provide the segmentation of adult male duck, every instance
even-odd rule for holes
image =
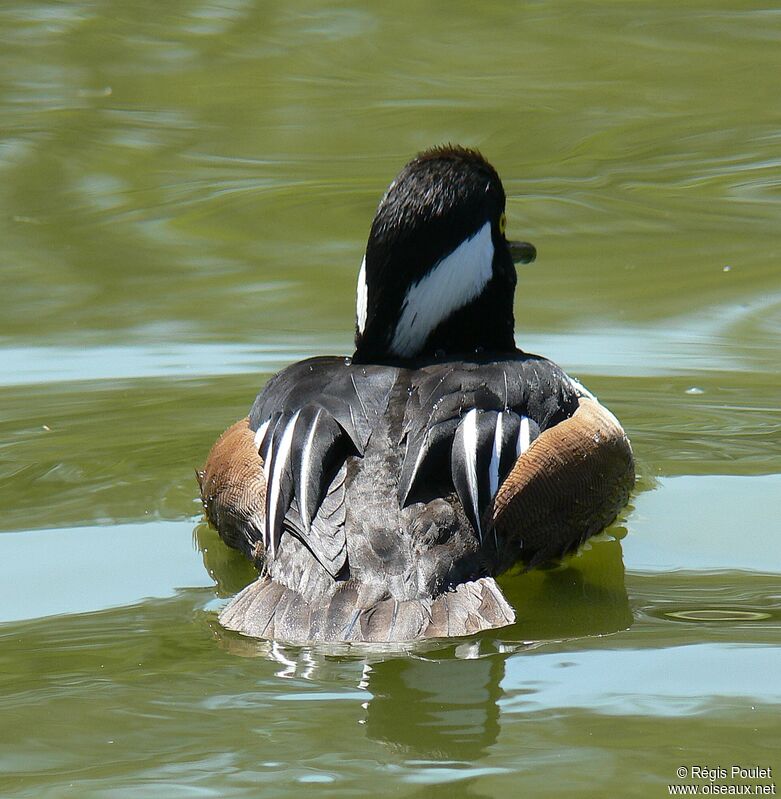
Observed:
[[[247,416],[227,430],[214,445],[198,478],[206,516],[226,543],[241,550],[259,566],[260,578],[240,592],[219,615],[222,626],[245,634],[288,641],[401,641],[463,635],[512,623],[515,615],[493,578],[520,560],[528,569],[573,550],[612,521],[627,499],[635,477],[630,443],[616,418],[590,393],[550,360],[518,350],[514,338],[515,262],[535,259],[534,246],[505,239],[505,192],[496,171],[477,151],[448,145],[422,153],[405,166],[387,190],[374,217],[358,279],[355,351],[352,357],[316,357],[289,366],[266,383]]]

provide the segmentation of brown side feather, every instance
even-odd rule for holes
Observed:
[[[246,416],[223,433],[212,448],[202,471],[197,472],[205,514],[208,520],[227,544],[244,552],[250,559],[257,560],[263,555],[262,534],[264,521],[265,481],[263,474],[263,462],[254,443],[254,433],[249,427]]]
[[[626,503],[634,482],[634,464],[630,442],[615,417],[596,401],[581,397],[578,408],[572,417],[543,432],[519,459],[499,489],[492,505],[488,508],[485,524],[495,528],[498,539],[508,542],[507,564],[520,558],[530,567],[565,554],[608,525]]]

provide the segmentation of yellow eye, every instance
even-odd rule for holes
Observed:
[[[499,229],[501,234],[504,235],[506,228],[506,216],[503,212],[500,217],[499,224]]]

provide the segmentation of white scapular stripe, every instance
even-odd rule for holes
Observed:
[[[492,499],[495,496],[499,485],[499,470],[501,454],[503,423],[503,414],[499,413],[497,417],[497,423],[495,429],[494,441],[492,454],[489,466],[489,490]]]
[[[482,540],[479,510],[477,474],[477,409],[472,409],[466,414],[463,424],[464,434],[463,441],[466,466],[466,474],[469,491],[477,527],[478,536]]]
[[[364,254],[358,277],[357,294],[357,302],[356,309],[358,328],[359,333],[363,333],[365,329],[367,317],[368,292],[366,281],[366,258]]]
[[[254,439],[254,444],[257,450],[259,450],[261,446],[262,442],[270,423],[270,420],[266,420],[258,429],[255,434]]]
[[[267,490],[269,494],[269,515],[267,519],[267,536],[270,540],[271,556],[275,556],[275,543],[273,532],[275,526],[277,507],[276,509],[280,488],[280,481],[282,470],[289,457],[291,448],[295,425],[300,414],[300,410],[295,413],[286,426],[277,452],[274,458],[272,476],[270,483],[267,482]]]
[[[310,427],[302,453],[301,470],[301,503],[300,514],[303,522],[306,526],[310,520],[309,509],[309,499],[308,495],[309,473],[311,466],[311,461],[312,449],[318,421],[323,409],[318,409]]]
[[[271,467],[273,459],[273,439],[269,443],[269,444],[263,464],[263,472],[267,495],[269,490],[269,484],[271,472]],[[263,530],[263,539],[264,547],[269,547],[268,534],[269,528],[268,519],[266,519],[266,523]]]
[[[396,327],[391,347],[392,351],[399,356],[409,357],[414,355],[421,349],[430,333],[453,313],[477,297],[491,278],[494,251],[490,221],[486,223],[478,232],[464,241],[452,252],[441,260],[419,281],[409,288],[401,306],[401,315]],[[360,306],[360,283],[359,279],[359,310]]]
[[[529,448],[530,442],[530,434],[529,419],[526,417],[521,417],[520,427],[517,446],[517,456],[519,456],[525,452]]]

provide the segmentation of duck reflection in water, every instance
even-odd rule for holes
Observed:
[[[497,741],[501,727],[501,704],[506,663],[509,657],[533,657],[536,650],[548,652],[564,648],[573,640],[616,632],[631,627],[632,617],[624,581],[624,570],[620,541],[606,536],[585,551],[554,568],[533,572],[503,581],[508,598],[519,611],[516,623],[499,631],[480,633],[472,638],[407,645],[383,650],[360,644],[293,646],[245,637],[225,629],[214,621],[211,628],[224,650],[243,657],[261,657],[275,664],[278,677],[310,680],[330,691],[336,681],[341,687],[347,683],[367,693],[357,719],[369,738],[414,757],[471,763]],[[216,580],[219,595],[228,597],[254,577],[243,558],[219,545],[215,531],[200,523],[194,533],[207,569]],[[541,687],[530,682],[528,690],[530,708]]]

